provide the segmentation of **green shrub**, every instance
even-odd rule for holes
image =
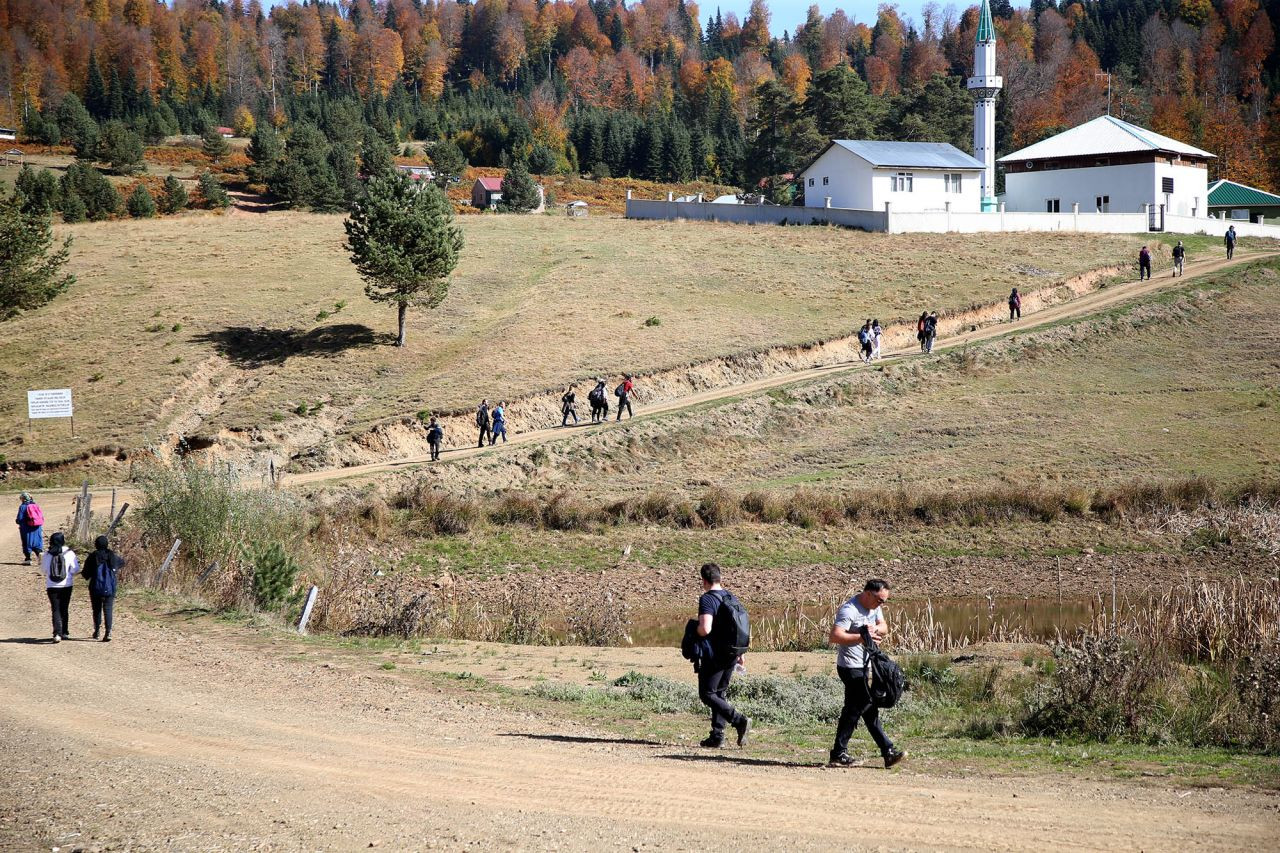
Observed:
[[[509,492],[501,496],[497,504],[490,513],[489,517],[493,523],[505,525],[512,524],[523,524],[535,528],[541,525],[542,519],[542,507],[537,499],[518,492]]]
[[[244,552],[245,560],[252,568],[252,590],[255,603],[260,610],[275,611],[296,598],[295,587],[300,567],[280,542],[271,542],[264,545],[260,544],[247,547]]]

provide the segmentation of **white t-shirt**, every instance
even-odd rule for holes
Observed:
[[[62,554],[64,558],[66,569],[66,576],[64,580],[59,582],[50,580],[50,567],[53,555],[46,551],[41,556],[41,569],[46,581],[46,588],[65,588],[73,586],[73,576],[79,572],[80,567],[75,553],[70,548],[64,548]]]
[[[883,621],[880,606],[869,610],[861,606],[858,594],[851,598],[840,607],[836,615],[835,625],[850,633],[857,634],[862,626],[871,626]],[[865,665],[864,648],[862,644],[847,646],[837,646],[836,666],[862,670]]]

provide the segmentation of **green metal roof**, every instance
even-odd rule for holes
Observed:
[[[983,0],[981,8],[976,37],[976,42],[980,44],[988,42],[994,42],[996,39],[992,17],[988,0]]]
[[[1257,206],[1280,206],[1280,196],[1228,180],[1220,180],[1215,182],[1209,187],[1208,202],[1210,206],[1252,207]]]

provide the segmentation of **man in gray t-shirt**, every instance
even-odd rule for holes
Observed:
[[[854,763],[847,751],[847,743],[861,718],[880,750],[887,768],[899,762],[907,754],[896,749],[880,727],[877,709],[872,702],[866,679],[864,634],[876,643],[888,635],[888,628],[880,606],[889,599],[890,591],[887,581],[873,577],[867,581],[862,592],[846,601],[837,612],[829,639],[837,648],[837,672],[844,686],[844,701],[830,758],[832,766],[849,766]]]

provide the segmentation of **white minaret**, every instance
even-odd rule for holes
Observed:
[[[996,37],[988,0],[983,0],[980,12],[975,44],[974,75],[968,79],[967,87],[974,97],[974,157],[985,165],[981,179],[982,210],[986,211],[995,209],[995,128],[996,98],[1003,85],[1002,77],[996,75]]]

